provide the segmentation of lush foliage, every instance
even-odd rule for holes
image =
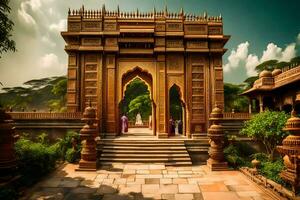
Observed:
[[[225,112],[231,112],[233,108],[236,112],[248,112],[248,101],[247,97],[239,95],[243,92],[244,89],[242,85],[237,85],[229,83],[224,83],[224,94],[225,108]]]
[[[59,158],[59,146],[57,143],[52,145],[48,145],[44,143],[40,142],[34,142],[28,139],[22,137],[15,143],[16,154],[19,162],[18,165],[24,181],[25,181],[25,184],[31,184],[38,180],[42,176],[46,174],[55,168],[56,162]]]
[[[148,121],[149,114],[150,116],[152,110],[151,107],[151,103],[150,94],[147,86],[141,79],[137,78],[136,78],[128,84],[126,88],[125,95],[125,96],[120,106],[121,110],[122,113],[126,113],[127,114],[129,119],[131,120],[135,120],[135,117],[139,111],[143,119],[147,119]]]
[[[20,111],[23,109],[26,111],[30,111],[34,109],[44,111],[48,111],[49,107],[54,111],[60,111],[64,110],[65,97],[66,91],[66,77],[62,76],[63,77],[55,77],[31,80],[24,83],[23,86],[13,87],[6,87],[1,89],[5,92],[0,93],[0,104],[5,108],[13,107],[13,110]]]
[[[266,151],[270,157],[271,161],[274,157],[274,153],[277,145],[281,144],[282,141],[285,136],[287,136],[287,132],[286,132],[282,130],[288,118],[288,117],[284,112],[266,111],[261,113],[260,113],[253,116],[249,121],[245,122],[244,127],[241,131],[241,134],[247,135],[248,137],[256,139],[256,140],[261,142],[265,147]]]
[[[12,33],[14,23],[8,18],[9,12],[10,14],[11,9],[9,5],[9,0],[1,0],[0,3],[0,46],[0,57],[2,53],[9,51],[15,51],[15,43],[11,38],[11,31]]]
[[[254,149],[249,145],[245,143],[235,143],[227,146],[224,150],[224,154],[225,158],[230,166],[234,168],[237,168],[243,166],[250,166],[250,162],[249,157],[254,153]]]
[[[59,148],[59,153],[60,157],[64,160],[66,160],[71,163],[75,162],[80,156],[81,145],[80,144],[80,137],[78,133],[77,132],[69,131],[61,140],[60,138],[58,142]]]

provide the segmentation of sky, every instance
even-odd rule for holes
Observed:
[[[273,59],[277,59],[281,61],[288,61],[292,58],[300,54],[300,0],[290,0],[286,1],[278,0],[203,0],[11,0],[10,5],[12,9],[10,17],[15,24],[12,37],[16,42],[17,52],[10,52],[3,54],[0,60],[0,82],[6,87],[17,86],[28,80],[45,77],[53,76],[66,75],[67,67],[67,55],[64,50],[65,43],[59,32],[66,30],[67,16],[68,8],[77,9],[84,5],[86,9],[100,9],[104,3],[106,8],[114,10],[119,6],[121,11],[132,11],[138,9],[141,11],[150,11],[155,6],[156,10],[163,10],[166,4],[171,12],[179,11],[182,6],[186,13],[202,14],[206,11],[208,15],[217,16],[222,15],[224,26],[224,34],[231,35],[229,42],[225,46],[228,50],[223,57],[224,81],[234,83],[240,83],[248,77],[256,74],[254,67],[265,60]]]

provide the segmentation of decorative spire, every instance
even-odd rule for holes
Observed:
[[[105,8],[105,4],[103,4],[102,8],[102,12],[104,16],[106,12]]]
[[[166,18],[168,16],[168,12],[167,5],[165,5],[165,9],[164,14]]]
[[[72,14],[71,13],[70,7],[68,10],[68,15]]]
[[[120,14],[119,4],[118,6],[117,4],[117,13],[118,17]]]
[[[183,8],[181,6],[180,13],[181,18],[184,14]]]

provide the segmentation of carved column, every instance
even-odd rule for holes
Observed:
[[[259,111],[260,113],[264,111],[263,108],[263,97],[261,94],[259,97],[259,108],[260,110]]]
[[[217,171],[226,170],[228,169],[227,164],[228,163],[224,161],[224,155],[223,151],[224,145],[224,133],[222,125],[220,123],[223,118],[223,114],[221,109],[217,107],[215,107],[212,111],[212,112],[209,119],[212,123],[212,124],[208,130],[208,136],[210,139],[210,143],[209,154],[210,158],[207,160],[207,164],[209,168],[213,171]]]
[[[96,118],[96,111],[95,109],[91,107],[91,103],[89,106],[85,108],[85,111],[84,111],[82,120],[86,122],[86,123],[80,132],[80,138],[82,142],[81,159],[79,163],[79,168],[76,170],[81,171],[94,171],[97,169],[96,166],[97,153],[96,148],[96,143],[95,138],[97,135],[97,127],[95,126]]]
[[[293,188],[294,195],[296,195],[296,191],[300,188],[300,118],[296,116],[296,112],[292,110],[292,115],[290,119],[289,118],[287,122],[284,129],[285,131],[289,131],[290,135],[285,138],[282,143],[283,143],[282,146],[278,146],[277,149],[282,156],[283,154],[283,159],[286,169],[281,172],[280,175],[281,178],[292,185],[292,190]]]
[[[0,182],[7,180],[9,180],[13,175],[16,170],[17,164],[16,165],[16,160],[14,148],[14,138],[13,136],[14,132],[13,127],[11,122],[12,122],[10,115],[6,114],[4,110],[0,109],[0,161]]]

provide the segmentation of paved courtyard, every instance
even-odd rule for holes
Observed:
[[[51,174],[28,191],[24,199],[65,199],[69,200],[92,199],[114,200],[125,199],[142,199],[146,200],[159,199],[174,199],[183,200],[188,199],[203,200],[252,200],[271,199],[263,194],[260,190],[241,173],[237,171],[215,172],[210,172],[206,166],[178,167],[167,167],[157,164],[118,164],[108,167],[102,167],[96,172],[76,172],[75,169],[78,165],[66,164]]]

